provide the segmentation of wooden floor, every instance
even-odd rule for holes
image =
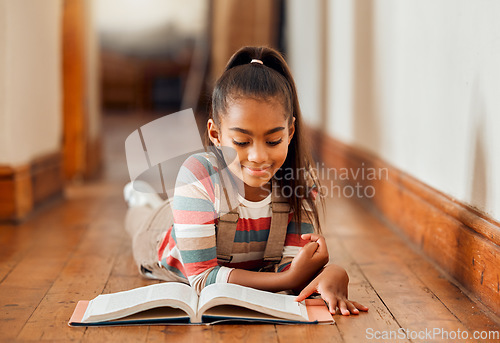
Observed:
[[[348,199],[328,198],[324,229],[332,261],[345,267],[350,275],[350,297],[370,307],[370,312],[346,318],[335,314],[336,325],[323,326],[225,325],[210,327],[151,326],[114,328],[69,328],[67,322],[78,300],[95,298],[98,294],[120,291],[146,285],[152,282],[139,277],[132,259],[129,240],[123,229],[123,220],[126,209],[121,192],[128,177],[123,150],[125,137],[142,123],[149,121],[151,117],[115,116],[105,117],[105,150],[106,168],[100,180],[82,185],[73,185],[67,188],[65,199],[48,205],[20,226],[0,226],[0,337],[2,341],[72,341],[95,342],[126,341],[139,342],[169,341],[174,342],[231,341],[279,342],[374,342],[379,341],[424,342],[499,342],[494,339],[472,339],[474,331],[499,331],[499,320],[487,313],[483,306],[472,301],[426,260],[414,252],[403,240],[369,212]],[[445,330],[451,335],[467,331],[468,339],[429,339],[421,335],[439,329]],[[411,339],[370,339],[370,337],[400,333],[404,328]]]

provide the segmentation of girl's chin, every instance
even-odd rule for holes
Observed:
[[[238,170],[236,174],[234,170],[235,169],[231,168],[230,168],[231,172],[247,186],[249,187],[256,188],[268,188],[267,186],[272,177],[272,175],[259,176],[251,175],[245,172],[243,168]]]
[[[263,187],[272,179],[262,178],[258,178],[246,176],[243,178],[243,182],[248,186],[257,188],[258,187]]]
[[[251,187],[258,188],[266,186],[268,184],[269,180],[258,180],[246,178],[243,180],[246,185]]]

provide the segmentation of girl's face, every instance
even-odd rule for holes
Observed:
[[[228,166],[232,173],[242,180],[245,185],[245,198],[252,201],[258,201],[269,194],[270,188],[269,180],[283,164],[287,156],[288,148],[294,133],[294,117],[292,125],[288,126],[285,110],[279,101],[273,100],[256,100],[247,98],[237,100],[230,104],[226,114],[222,116],[220,128],[216,126],[211,118],[208,122],[208,133],[211,140],[215,145],[234,148],[239,159]]]

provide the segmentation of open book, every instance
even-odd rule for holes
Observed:
[[[319,299],[307,299],[302,302],[295,302],[293,296],[262,291],[234,284],[213,284],[204,288],[199,296],[189,285],[173,282],[165,282],[116,293],[100,295],[90,301],[79,301],[75,310],[69,322],[70,326],[134,325],[167,324],[209,324],[231,322],[292,323],[322,323],[333,324],[334,320],[323,300]]]

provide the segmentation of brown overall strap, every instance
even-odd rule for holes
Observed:
[[[264,255],[264,262],[278,262],[281,260],[287,229],[290,210],[290,206],[286,198],[281,195],[279,189],[273,179],[271,200],[272,214],[270,230]]]
[[[232,207],[230,197],[225,186],[224,178],[222,171],[219,175],[221,183],[221,187],[224,193],[224,200],[221,193],[220,206],[220,215],[218,223],[216,242],[217,256],[218,261],[223,262],[230,262],[232,258],[231,254],[239,215],[237,211],[237,206],[234,208]]]
[[[264,254],[264,262],[279,262],[282,257],[282,253],[287,229],[290,206],[286,198],[281,195],[277,186],[273,180],[272,187],[271,203],[272,213],[270,230]],[[221,198],[221,205],[220,216],[217,231],[217,238],[216,242],[217,256],[218,261],[223,262],[230,262],[232,258],[232,252],[239,214],[237,211],[237,206],[233,208],[222,176],[220,176],[221,186],[224,193],[225,200]]]

